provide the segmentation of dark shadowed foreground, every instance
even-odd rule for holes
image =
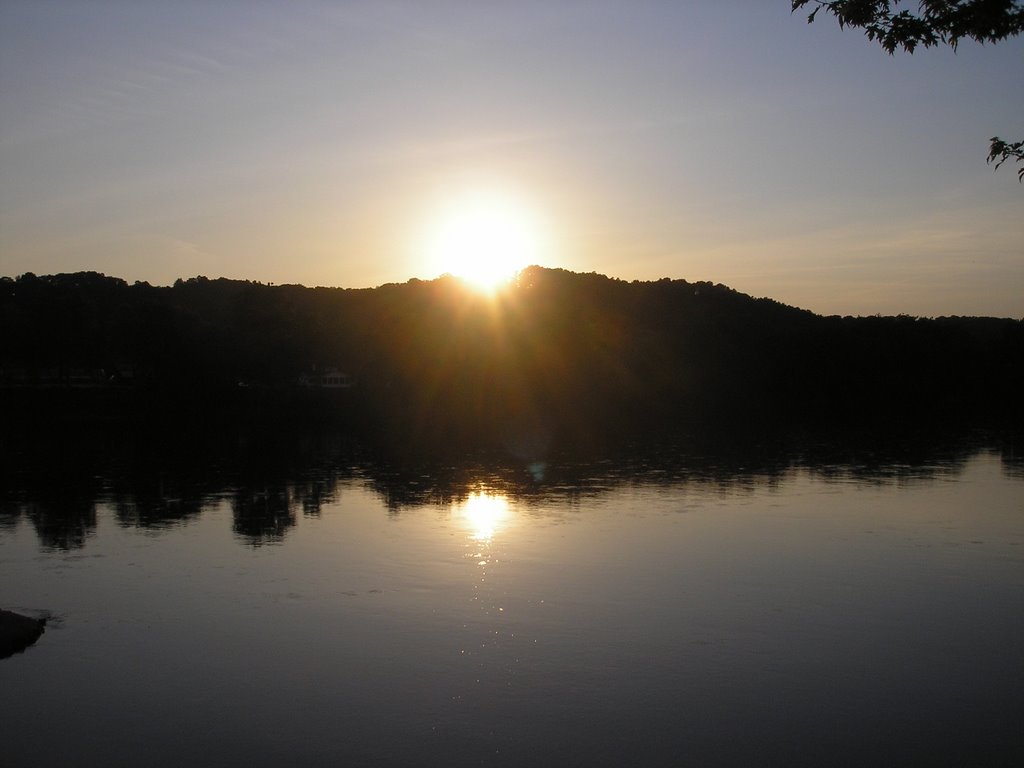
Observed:
[[[23,651],[37,641],[44,631],[45,622],[6,610],[0,609],[0,659],[6,658]]]

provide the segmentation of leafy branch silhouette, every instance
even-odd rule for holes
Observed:
[[[945,45],[956,51],[960,41],[966,39],[981,43],[994,43],[1019,35],[1024,29],[1024,3],[1013,0],[920,0],[916,14],[907,8],[899,8],[903,0],[791,0],[791,10],[795,12],[813,5],[807,17],[808,23],[812,23],[820,11],[824,10],[836,18],[841,28],[851,27],[863,29],[869,40],[876,41],[891,55],[901,48],[911,55],[919,47],[928,48]],[[991,138],[987,162],[997,169],[1009,159],[1024,163],[1024,141],[1007,142],[997,136]],[[1017,173],[1019,182],[1024,183],[1024,165]]]

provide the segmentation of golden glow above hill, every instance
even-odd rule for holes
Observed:
[[[501,191],[476,189],[450,197],[441,204],[431,218],[422,245],[427,271],[433,275],[446,273],[457,277],[483,293],[491,293],[510,280],[524,267],[545,261],[549,238],[541,221],[527,205],[513,195]]]

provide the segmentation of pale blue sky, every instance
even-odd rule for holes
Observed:
[[[437,276],[422,256],[420,233],[444,196],[481,185],[506,189],[536,213],[551,244],[545,264],[633,279],[677,278],[708,280],[824,313],[988,314],[1024,317],[1024,190],[1010,166],[994,173],[985,163],[988,137],[1024,138],[1024,40],[888,57],[876,44],[822,16],[810,27],[781,0],[701,2],[187,2],[5,2],[0,5],[0,275],[91,270],[161,285],[192,275],[355,287]]]

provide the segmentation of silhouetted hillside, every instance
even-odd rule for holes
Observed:
[[[469,292],[454,277],[356,290],[280,286],[198,277],[163,288],[87,273],[0,279],[0,380],[6,392],[8,421],[67,419],[197,420],[332,421],[342,428],[395,441],[490,445],[529,453],[546,444],[690,428],[850,425],[976,423],[997,426],[1021,424],[1024,383],[1024,321],[991,318],[823,317],[767,299],[755,299],[720,285],[673,280],[624,282],[598,275],[532,267],[495,299]]]

